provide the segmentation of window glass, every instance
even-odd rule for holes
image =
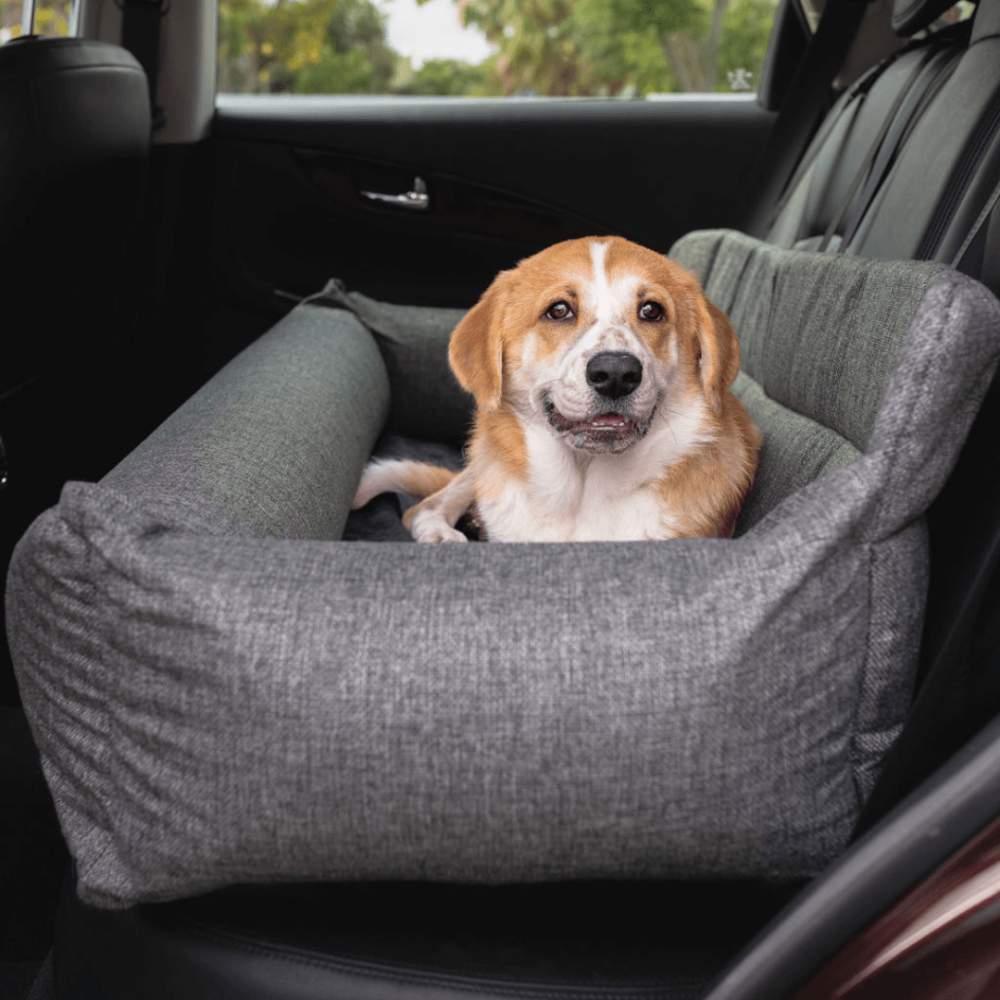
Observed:
[[[947,10],[928,27],[927,32],[931,33],[971,18],[977,6],[969,0],[960,0]]]
[[[497,96],[578,96],[645,97],[682,92],[750,92],[755,90],[778,0],[219,0],[219,90],[223,92]]]
[[[72,33],[73,0],[37,0],[35,10],[34,33],[39,35],[58,36],[66,36]],[[22,0],[0,0],[0,44],[21,36],[22,28],[23,5]]]

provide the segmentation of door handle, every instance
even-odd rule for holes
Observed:
[[[361,195],[367,200],[392,207],[415,211],[427,211],[430,207],[430,200],[426,183],[420,176],[414,178],[412,189],[402,194],[393,194],[367,190],[361,190]]]

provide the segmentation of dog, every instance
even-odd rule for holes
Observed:
[[[404,514],[404,524],[418,542],[464,542],[468,538],[454,526],[471,508],[489,541],[513,542],[629,540],[730,536],[757,467],[762,437],[730,387],[740,368],[739,344],[727,316],[707,299],[695,277],[673,261],[620,237],[590,237],[558,243],[501,272],[451,334],[449,363],[460,385],[474,397],[477,412],[461,472],[410,461],[374,461],[365,468],[353,505],[356,510],[381,492],[397,491],[424,498]]]

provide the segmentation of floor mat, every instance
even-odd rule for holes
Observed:
[[[0,1000],[27,1000],[32,991],[40,966],[38,962],[0,962]],[[45,1000],[44,995],[38,1000]]]
[[[0,708],[0,997],[24,1000],[35,974],[51,948],[54,917],[59,888],[67,868],[68,858],[39,762],[23,712],[20,708],[5,706]]]

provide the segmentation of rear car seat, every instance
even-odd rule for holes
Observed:
[[[59,940],[64,970],[104,975],[101,985],[80,992],[81,980],[59,984],[59,996],[133,996],[141,976],[155,974],[167,987],[173,966],[186,969],[173,995],[214,997],[251,988],[270,994],[287,996],[278,969],[267,962],[267,948],[275,946],[291,961],[315,967],[315,982],[327,995],[432,997],[453,995],[456,984],[441,976],[403,983],[399,966],[448,958],[444,963],[475,973],[484,965],[505,968],[506,977],[483,984],[499,995],[583,995],[538,987],[549,971],[545,947],[554,965],[576,962],[600,979],[597,969],[640,968],[651,962],[676,971],[668,996],[701,996],[706,972],[741,941],[786,899],[791,886],[774,889],[660,885],[633,887],[549,887],[487,895],[476,889],[382,886],[353,888],[333,886],[242,891],[190,902],[139,908],[124,914],[94,913],[68,896],[60,919]],[[905,52],[873,80],[868,96],[822,132],[822,146],[774,217],[769,238],[786,246],[821,241],[833,221],[850,223],[829,246],[867,256],[948,260],[961,244],[999,171],[996,105],[1000,91],[1000,0],[982,0],[969,38],[938,39],[927,62],[922,47]],[[858,190],[870,203],[863,213],[845,202],[890,113],[899,112],[901,89],[913,80],[930,99],[909,109],[901,144],[874,190],[862,183]],[[587,907],[621,911],[622,941],[586,941]],[[891,777],[880,804],[882,812],[935,761],[929,757]],[[938,3],[905,4],[904,35],[919,31],[943,7]],[[930,649],[938,651],[948,645],[949,623],[932,606]],[[950,566],[938,554],[934,564],[935,580],[970,572],[967,561]],[[640,911],[651,903],[667,913],[654,927]],[[463,938],[464,912],[486,913]],[[952,735],[960,743],[969,724],[967,712]],[[973,614],[962,642],[967,646],[974,634]],[[924,661],[928,676],[941,674],[933,662]],[[970,256],[964,267],[976,276],[980,270]],[[526,935],[536,944],[528,954],[522,945]],[[966,595],[975,611],[983,596]],[[189,978],[192,969],[203,971],[201,982]],[[719,910],[730,918],[720,930]],[[971,533],[961,551],[974,546]],[[599,986],[585,995],[602,995]]]
[[[970,24],[959,25],[910,45],[849,90],[833,109],[804,156],[769,224],[759,226],[755,235],[781,246],[813,249],[827,237],[828,247],[870,258],[938,260],[951,263],[1000,174],[1000,5],[994,0],[981,0]],[[907,36],[926,28],[926,19],[913,17],[903,22]],[[979,278],[981,269],[970,259],[965,270]]]

